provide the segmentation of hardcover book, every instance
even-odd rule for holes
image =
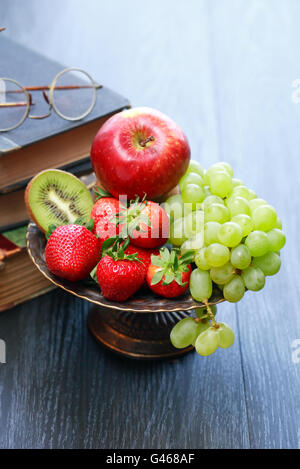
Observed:
[[[9,233],[5,236],[0,233],[0,312],[9,309],[18,304],[26,301],[34,297],[45,293],[53,289],[54,285],[43,276],[33,264],[27,253],[25,245],[25,234],[26,228],[24,227]]]

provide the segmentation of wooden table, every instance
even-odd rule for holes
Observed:
[[[192,148],[192,156],[206,166],[223,159],[232,164],[236,175],[278,209],[287,237],[287,244],[282,253],[282,268],[277,276],[268,278],[266,287],[258,293],[248,293],[238,305],[226,303],[219,307],[219,317],[231,324],[236,334],[235,346],[226,351],[218,351],[210,357],[202,358],[193,353],[175,361],[142,363],[121,358],[101,348],[89,334],[86,324],[88,304],[61,291],[56,291],[8,311],[0,316],[0,337],[7,343],[7,364],[0,364],[0,448],[300,448],[300,350],[294,349],[300,337],[299,239],[300,183],[300,95],[297,90],[300,73],[299,23],[300,5],[299,1],[198,1],[180,2],[176,0],[144,2],[57,0],[49,2],[29,1],[2,0],[0,7],[1,24],[7,26],[6,34],[66,64],[85,68],[92,76],[127,96],[134,105],[147,105],[161,110],[173,117],[187,134]]]

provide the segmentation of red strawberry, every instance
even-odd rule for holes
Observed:
[[[96,265],[100,258],[101,250],[100,244],[96,236],[89,231],[86,227],[78,225],[62,225],[55,229],[48,240],[45,251],[45,258],[47,266],[52,273],[60,277],[73,281],[81,280],[87,277],[91,271]]]
[[[125,251],[126,254],[137,254],[137,257],[143,262],[145,273],[145,278],[147,273],[149,265],[151,264],[151,255],[155,255],[158,256],[159,254],[159,250],[157,249],[144,249],[139,247],[133,246],[131,243]]]
[[[133,245],[144,248],[156,248],[162,246],[167,240],[169,238],[170,224],[168,215],[160,205],[151,201],[144,201],[140,202],[137,200],[130,205],[129,208],[121,210],[119,218],[120,223],[124,223],[123,232],[126,229]]]
[[[147,282],[152,291],[163,297],[171,298],[179,296],[183,294],[188,289],[190,276],[192,271],[191,266],[189,265],[193,258],[193,252],[186,252],[183,256],[178,256],[177,252],[174,250],[170,252],[167,248],[161,248],[159,256],[152,256],[150,265],[147,272]]]
[[[92,209],[91,214],[91,218],[95,220],[93,231],[99,238],[100,246],[101,248],[104,241],[109,238],[114,237],[119,233],[120,229],[120,225],[116,226],[116,223],[112,220],[115,215],[120,211],[119,201],[117,199],[110,197],[103,197],[97,200]]]
[[[98,282],[103,296],[108,299],[114,301],[125,301],[137,291],[144,282],[145,276],[145,272],[143,264],[137,260],[132,260],[125,254],[124,259],[113,258],[111,255],[105,255],[98,264],[96,273]]]

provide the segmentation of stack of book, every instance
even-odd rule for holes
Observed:
[[[48,290],[53,287],[33,265],[26,252],[24,242],[25,226],[29,221],[24,199],[24,191],[29,180],[40,171],[49,168],[57,168],[69,171],[79,177],[83,177],[87,184],[92,182],[94,177],[89,157],[91,145],[94,137],[101,126],[110,116],[130,106],[128,100],[104,86],[97,90],[97,99],[95,107],[89,115],[80,121],[66,121],[54,113],[46,119],[34,120],[27,118],[21,126],[8,132],[0,132],[0,311]],[[10,40],[1,36],[0,41],[1,75],[16,80],[24,86],[45,86],[50,84],[55,75],[65,67]],[[45,112],[42,93],[37,91],[33,93],[36,106],[41,102],[41,115]]]

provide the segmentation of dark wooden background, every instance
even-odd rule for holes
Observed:
[[[202,358],[193,353],[177,361],[144,363],[120,358],[98,346],[88,332],[86,324],[88,304],[59,290],[6,312],[0,318],[0,337],[7,343],[7,363],[0,366],[0,448],[300,448],[300,364],[292,360],[293,342],[300,337],[299,291],[300,129],[300,105],[293,98],[293,82],[300,77],[300,2],[284,0],[206,0],[122,1],[74,0],[28,1],[0,0],[0,23],[8,28],[5,34],[67,65],[83,67],[96,79],[127,96],[134,105],[149,105],[171,115],[185,131],[190,141],[193,157],[206,166],[218,160],[229,161],[239,177],[277,208],[283,222],[288,242],[282,254],[283,265],[279,275],[268,279],[265,289],[258,293],[248,293],[238,305],[226,304],[219,306],[219,317],[231,324],[236,334],[235,346],[226,351],[217,351],[212,357]]]

